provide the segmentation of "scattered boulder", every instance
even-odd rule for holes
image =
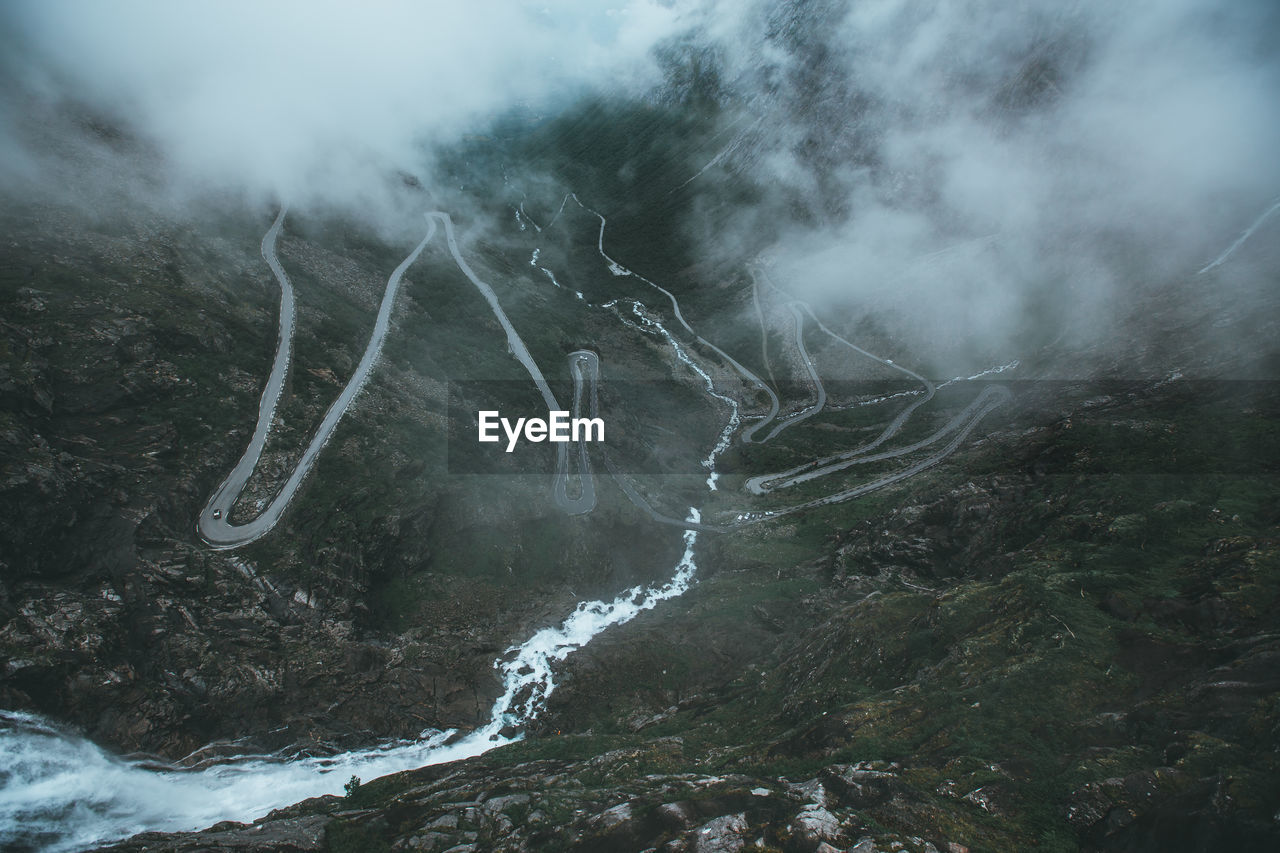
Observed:
[[[693,848],[696,853],[736,853],[745,847],[744,835],[749,827],[744,813],[738,814],[721,816],[705,823],[693,831]]]

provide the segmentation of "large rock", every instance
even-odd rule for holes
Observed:
[[[745,847],[744,834],[748,828],[745,813],[721,816],[705,823],[693,832],[693,848],[696,853],[736,853]]]

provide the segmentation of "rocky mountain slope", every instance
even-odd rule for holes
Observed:
[[[563,684],[531,738],[483,757],[352,786],[347,797],[310,801],[247,826],[227,825],[189,836],[143,836],[115,849],[478,850],[1266,850],[1277,840],[1278,663],[1276,422],[1280,401],[1271,383],[1192,386],[1152,381],[1100,396],[1096,385],[1056,385],[1051,409],[1029,392],[1022,412],[948,468],[914,480],[873,507],[850,507],[711,546],[707,573],[684,599],[611,632],[568,661]]]
[[[1276,391],[1275,300],[1221,307],[1214,347],[1202,346],[1203,304],[1167,302],[1156,288],[1122,307],[1136,332],[1116,346],[1033,351],[1010,386],[1015,399],[942,466],[865,498],[698,540],[698,583],[684,596],[602,635],[558,670],[560,686],[524,741],[473,760],[352,784],[347,796],[305,802],[248,826],[223,825],[192,835],[140,836],[115,849],[568,850],[1271,850],[1280,839],[1277,526],[1280,394]],[[236,553],[211,552],[194,534],[195,514],[245,446],[274,342],[275,285],[256,251],[271,212],[213,211],[196,221],[139,210],[115,218],[28,200],[6,207],[0,319],[0,707],[43,712],[114,748],[193,765],[244,752],[315,753],[478,722],[498,691],[493,659],[588,598],[664,579],[680,549],[613,489],[592,517],[566,520],[545,504],[545,478],[486,480],[448,471],[445,379],[521,380],[487,310],[437,244],[409,274],[382,364],[274,534]],[[279,249],[300,294],[300,335],[278,430],[238,512],[249,515],[290,470],[298,449],[359,358],[385,277],[412,245],[339,219],[291,217]],[[566,214],[566,237],[545,247],[567,289],[526,274],[532,238],[483,230],[493,219],[477,213],[465,249],[521,321],[543,364],[591,342],[629,379],[669,378],[672,354],[586,304],[617,284],[598,255],[598,221],[585,209]],[[749,303],[747,280],[663,247],[671,225],[662,209],[623,221],[619,256],[654,260],[696,321],[724,320],[733,351],[755,353],[760,329],[734,323]],[[724,483],[807,445],[799,429],[781,450],[737,447],[725,456]],[[870,323],[867,337],[892,348],[892,335]],[[701,410],[682,422],[691,433],[704,426]]]
[[[246,737],[269,749],[311,737],[324,742],[415,735],[425,728],[473,724],[491,702],[493,655],[570,597],[563,580],[540,575],[536,594],[512,599],[500,591],[510,582],[485,568],[453,567],[434,557],[472,539],[467,527],[441,526],[442,502],[466,516],[465,484],[441,485],[445,392],[432,359],[454,359],[468,332],[414,346],[403,330],[427,322],[425,271],[399,305],[400,335],[277,537],[261,546],[230,554],[211,551],[195,536],[194,514],[235,459],[252,429],[263,370],[274,346],[275,285],[257,253],[257,222],[181,223],[144,215],[108,223],[53,205],[7,208],[0,411],[4,475],[0,490],[0,706],[46,712],[119,749],[150,751],[177,758],[214,740]],[[287,236],[282,251],[302,294],[295,366],[263,463],[241,505],[250,513],[259,494],[274,492],[304,440],[358,359],[382,287],[399,251],[370,236],[312,223],[313,232]]]

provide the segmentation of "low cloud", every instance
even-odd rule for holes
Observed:
[[[375,208],[385,194],[388,177],[398,173],[431,182],[430,148],[456,140],[513,106],[544,113],[589,88],[631,94],[657,81],[649,49],[680,26],[680,6],[652,0],[626,0],[607,10],[588,0],[528,3],[475,0],[461,4],[431,4],[392,0],[358,4],[335,2],[140,2],[88,3],[36,0],[6,4],[0,19],[7,56],[3,63],[11,94],[5,109],[28,116],[66,104],[117,124],[159,152],[166,179],[188,190],[245,192],[257,201],[273,197],[299,203]],[[23,152],[15,122],[5,122],[0,142],[17,156]],[[42,158],[26,150],[26,171]],[[23,171],[21,158],[10,159],[10,173]]]
[[[1206,285],[1193,274],[1280,194],[1280,7],[1264,2],[1181,0],[1042,2],[863,0],[855,3],[759,4],[719,35],[735,63],[737,96],[765,119],[750,159],[768,199],[741,234],[711,238],[730,253],[747,251],[771,219],[785,222],[767,250],[776,278],[803,299],[892,315],[914,342],[1006,342],[1040,325],[1039,337],[1057,327],[1099,337],[1137,294],[1181,280],[1183,296]]]
[[[407,228],[421,204],[404,179],[444,193],[431,156],[514,109],[549,117],[593,95],[646,99],[663,85],[660,56],[674,49],[696,51],[715,70],[716,98],[727,110],[706,162],[672,164],[673,172],[697,177],[684,192],[705,193],[687,222],[706,254],[737,263],[761,253],[773,261],[773,277],[800,297],[847,311],[888,316],[911,342],[996,345],[1050,332],[1103,336],[1136,295],[1180,281],[1185,298],[1207,298],[1195,274],[1280,194],[1280,8],[1267,0],[1037,0],[1013,5],[999,0],[810,0],[623,0],[606,9],[590,0],[532,3],[478,0],[464,4],[294,2],[84,3],[27,0],[0,10],[4,95],[0,95],[0,178],[53,186],[49,163],[69,161],[122,187],[153,186],[176,198],[223,193],[264,205],[280,199]],[[124,129],[148,153],[131,159],[89,134],[75,144],[37,126],[77,112]],[[1216,268],[1213,288],[1257,289],[1241,261]],[[717,197],[734,199],[731,215],[699,216]],[[754,185],[754,195],[724,192],[735,181]],[[1268,242],[1266,227],[1248,248],[1254,253]]]

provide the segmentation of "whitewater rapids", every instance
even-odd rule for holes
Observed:
[[[285,760],[259,756],[240,759],[198,770],[153,769],[115,757],[90,741],[37,716],[19,712],[0,712],[0,849],[38,849],[64,853],[116,841],[144,831],[181,832],[201,829],[222,821],[250,822],[275,810],[312,797],[341,793],[352,774],[367,780],[410,769],[473,757],[522,738],[503,733],[534,720],[555,688],[552,666],[606,630],[685,592],[694,580],[696,529],[683,532],[685,549],[669,582],[657,587],[634,586],[611,601],[583,601],[559,626],[542,629],[494,663],[502,675],[504,688],[485,725],[459,738],[454,730],[428,732],[419,740],[357,750],[336,755]],[[700,512],[690,507],[688,522],[700,522]]]

